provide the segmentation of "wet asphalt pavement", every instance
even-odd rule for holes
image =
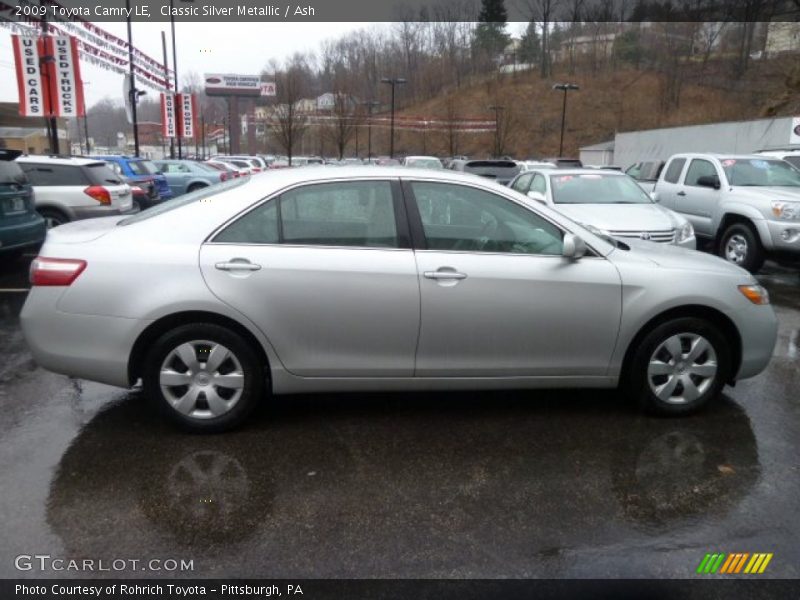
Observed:
[[[567,391],[429,394],[329,395],[278,398],[265,405],[244,430],[216,436],[183,435],[161,422],[140,394],[49,373],[34,365],[19,331],[18,316],[26,294],[0,290],[0,577],[84,576],[231,577],[673,577],[691,577],[706,552],[772,552],[774,556],[764,577],[800,577],[800,274],[770,265],[760,278],[770,291],[780,323],[780,337],[767,372],[726,390],[724,399],[701,414],[681,420],[644,417],[613,392]],[[142,572],[86,573],[14,570],[14,556],[41,553],[62,558],[193,559],[193,572]],[[25,288],[25,262],[0,267],[0,289]]]

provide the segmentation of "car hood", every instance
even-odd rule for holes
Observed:
[[[95,240],[115,229],[117,223],[126,216],[115,216],[87,219],[70,222],[48,230],[47,237],[47,242],[62,244],[82,243]]]
[[[555,204],[554,208],[577,222],[584,223],[605,231],[654,231],[674,229],[683,224],[683,218],[669,210],[654,203],[646,204]]]
[[[630,252],[640,258],[645,258],[659,266],[669,269],[685,269],[700,271],[720,273],[740,277],[746,282],[752,279],[751,275],[745,270],[719,257],[714,255],[669,244],[661,244],[634,239],[625,239],[624,244],[630,247]],[[617,249],[613,254],[621,251]]]
[[[756,197],[771,200],[793,201],[796,202],[800,201],[800,187],[776,186],[731,186],[731,193],[738,198],[752,198]]]

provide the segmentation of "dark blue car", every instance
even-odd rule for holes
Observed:
[[[21,153],[13,150],[0,149],[0,256],[5,260],[27,249],[36,249],[44,240],[46,233],[45,221],[35,210],[32,188],[24,172],[15,160]]]
[[[120,155],[109,155],[105,156],[91,156],[93,158],[116,164],[120,170],[120,174],[124,176],[129,180],[137,183],[141,182],[146,184],[150,180],[154,181],[159,195],[162,200],[172,198],[173,194],[169,186],[166,178],[150,160],[146,159]]]

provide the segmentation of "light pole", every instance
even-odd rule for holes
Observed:
[[[380,82],[388,84],[391,86],[391,108],[390,131],[390,158],[393,158],[394,154],[394,131],[395,109],[395,86],[407,83],[405,78],[382,78]]]
[[[563,142],[565,127],[565,119],[567,99],[567,93],[571,90],[578,90],[580,86],[570,83],[563,83],[561,84],[556,84],[552,86],[552,90],[558,90],[563,91],[563,97],[562,112],[561,127],[559,151],[559,157],[563,157]]]
[[[504,110],[505,107],[500,105],[492,105],[487,108],[495,112],[495,149],[494,153],[495,157],[499,157],[500,151],[499,124],[499,118],[500,112]]]
[[[138,97],[147,93],[136,89],[135,71],[133,57],[132,30],[130,0],[126,0],[127,22],[127,29],[130,85],[128,94],[131,107],[131,112],[134,140],[134,156],[139,157],[139,140],[137,110]]]
[[[370,101],[364,101],[362,104],[367,107],[368,144],[368,154],[367,158],[368,164],[371,157],[371,120],[372,112],[373,108],[381,104],[377,101],[372,100]]]

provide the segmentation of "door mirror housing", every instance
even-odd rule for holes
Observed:
[[[585,241],[580,236],[570,233],[564,234],[562,254],[565,258],[576,260],[584,256],[588,250]]]
[[[536,191],[532,190],[527,193],[528,197],[541,203],[545,203],[546,201],[545,197],[543,193]]]
[[[721,186],[720,181],[717,175],[707,175],[697,178],[697,185],[704,187],[708,187],[717,190],[719,190]]]

